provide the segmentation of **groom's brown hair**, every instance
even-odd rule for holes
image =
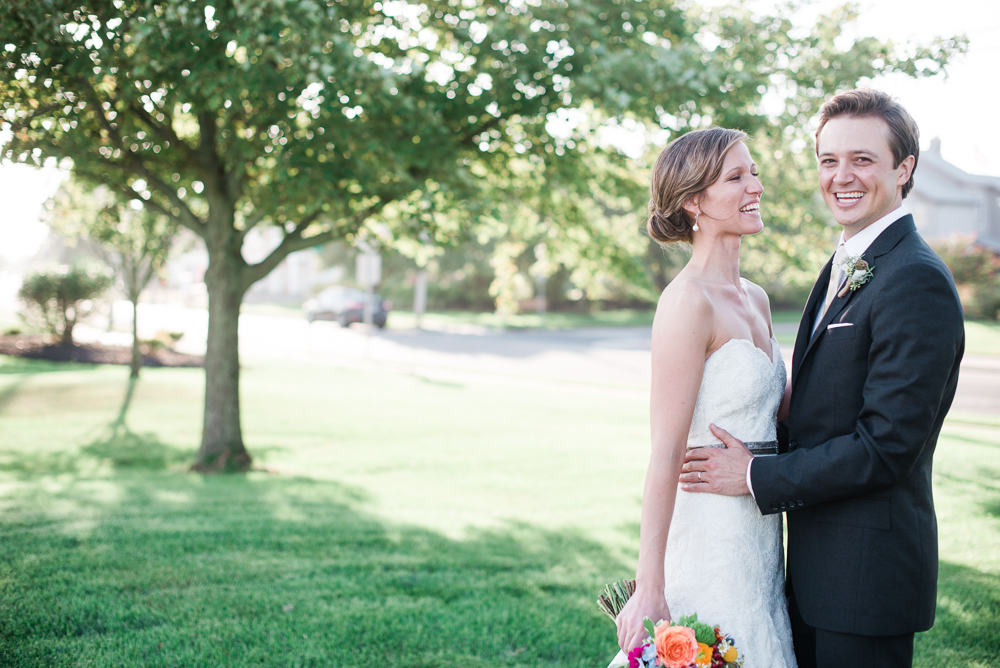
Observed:
[[[904,199],[913,187],[915,172],[919,155],[919,130],[914,120],[902,106],[885,92],[869,89],[857,89],[838,94],[822,106],[820,113],[820,122],[815,134],[817,156],[819,151],[819,136],[826,123],[832,119],[841,116],[864,117],[878,117],[886,122],[890,130],[889,144],[893,155],[896,169],[911,154],[914,158],[914,163],[910,178],[901,190]]]

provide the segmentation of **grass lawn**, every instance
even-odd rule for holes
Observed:
[[[202,477],[182,472],[198,441],[203,375],[196,369],[144,369],[123,422],[120,409],[128,390],[126,368],[70,366],[0,358],[0,666],[396,666],[400,667],[603,666],[615,652],[614,628],[593,603],[602,584],[634,573],[641,489],[648,448],[646,400],[613,394],[471,381],[444,382],[419,375],[245,360],[242,397],[246,439],[262,470],[243,477]],[[935,473],[942,562],[937,626],[917,639],[917,666],[982,667],[1000,664],[1000,427],[948,423],[938,450]]]
[[[992,321],[966,321],[966,354],[1000,355],[1000,322]]]

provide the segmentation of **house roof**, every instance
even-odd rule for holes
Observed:
[[[943,159],[940,149],[940,140],[934,138],[929,149],[921,153],[915,180],[914,193],[919,190],[921,195],[935,202],[954,203],[974,201],[976,197],[969,190],[992,189],[1000,196],[1000,177],[970,174]]]
[[[946,179],[941,178],[935,170],[918,170],[914,178],[914,187],[909,196],[918,199],[925,200],[938,204],[977,206],[981,198],[969,192],[968,187],[958,186]]]

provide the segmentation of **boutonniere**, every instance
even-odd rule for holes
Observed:
[[[873,270],[865,260],[861,259],[861,256],[850,256],[843,262],[841,266],[844,273],[848,278],[841,289],[838,293],[838,297],[842,298],[848,294],[848,291],[852,291],[856,290],[869,281],[873,274]]]

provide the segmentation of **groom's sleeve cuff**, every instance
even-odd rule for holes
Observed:
[[[753,461],[753,457],[748,463],[746,471],[746,484],[752,497],[756,500],[755,494],[753,490],[751,479],[751,467],[754,460]]]

